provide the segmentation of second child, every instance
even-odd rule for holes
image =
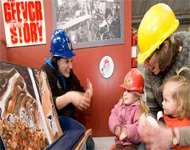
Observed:
[[[172,140],[173,145],[172,146],[174,150],[190,150],[190,145],[185,147],[182,146],[178,147],[179,143],[179,139],[177,139],[176,134],[179,134],[175,128],[185,127],[186,126],[190,126],[190,79],[186,77],[180,75],[181,72],[185,70],[189,70],[190,72],[189,68],[185,67],[182,67],[177,73],[177,75],[172,76],[167,80],[166,81],[163,86],[163,102],[162,102],[164,113],[163,117],[166,124],[166,125],[172,129],[173,137],[173,142]],[[188,141],[190,140],[188,136],[188,134],[185,139]]]

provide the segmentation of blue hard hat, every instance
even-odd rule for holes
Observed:
[[[55,29],[53,33],[51,39],[51,44],[50,51],[51,55],[56,56],[62,57],[65,58],[70,58],[74,56],[75,56],[75,54],[72,47],[72,44],[65,31],[61,29]]]

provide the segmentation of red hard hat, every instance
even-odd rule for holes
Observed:
[[[126,75],[124,79],[124,83],[119,86],[126,89],[128,89],[126,90],[142,93],[144,93],[144,80],[142,75],[139,70],[134,68],[135,69],[131,69]]]

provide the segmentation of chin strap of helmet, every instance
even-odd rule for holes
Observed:
[[[61,77],[64,88],[66,91],[66,84],[64,76],[63,76],[59,70],[55,69],[55,66],[54,68],[51,62],[51,58],[46,58],[45,60],[46,64],[47,64],[53,69],[58,72],[59,76]]]

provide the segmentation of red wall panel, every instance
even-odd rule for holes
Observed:
[[[119,86],[123,81],[124,77],[126,73],[131,67],[131,0],[124,0],[124,32],[125,44],[98,47],[81,49],[75,50],[77,56],[74,57],[73,64],[74,71],[77,75],[80,80],[82,85],[86,88],[86,79],[89,78],[93,84],[94,92],[92,100],[91,108],[83,112],[79,112],[78,115],[79,121],[83,123],[87,128],[93,128],[93,136],[109,136],[113,134],[109,130],[108,124],[108,120],[111,110],[118,101],[122,94],[123,90]],[[1,25],[0,28],[2,32],[0,35],[0,60],[8,61],[14,63],[27,66],[39,68],[43,64],[46,57],[50,57],[49,52],[50,41],[51,35],[53,31],[53,26],[52,11],[51,0],[44,0],[44,6],[46,30],[46,36],[47,44],[43,45],[12,48],[6,48],[5,34],[3,26],[3,18],[0,12],[0,21]],[[99,64],[103,56],[106,55],[111,56],[114,63],[114,71],[111,77],[107,79],[103,78],[99,71]],[[0,8],[2,13],[1,6]]]

